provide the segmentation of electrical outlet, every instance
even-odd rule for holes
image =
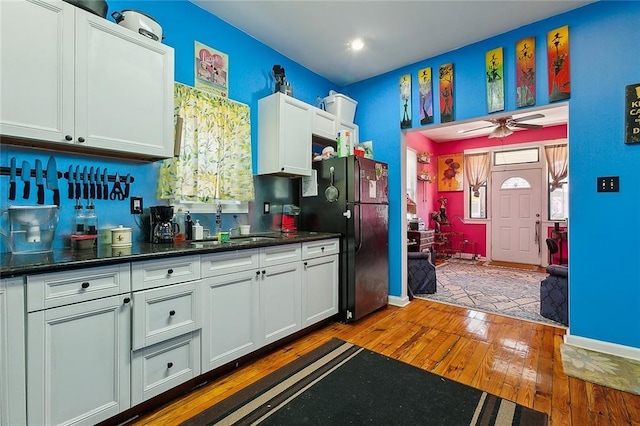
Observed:
[[[143,198],[141,197],[132,197],[134,196],[130,197],[130,204],[131,214],[142,214],[143,210]]]
[[[619,192],[619,176],[613,176],[609,177],[597,177],[597,192]]]
[[[268,202],[264,202],[263,205],[263,214],[269,214],[270,212],[270,203]]]

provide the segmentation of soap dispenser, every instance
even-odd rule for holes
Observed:
[[[204,237],[204,231],[203,227],[199,222],[199,220],[196,220],[195,224],[193,226],[193,239],[196,240],[202,240]]]

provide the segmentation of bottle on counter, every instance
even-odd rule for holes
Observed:
[[[84,227],[86,235],[98,235],[98,219],[97,215],[95,211],[95,206],[92,204],[88,204],[85,219],[85,227]]]
[[[74,208],[74,215],[72,219],[72,235],[85,235],[85,215],[84,210],[82,204],[77,203]]]
[[[192,240],[193,238],[193,222],[190,215],[189,211],[187,211],[186,215],[185,224],[185,228],[186,240]]]
[[[85,224],[84,228],[87,239],[90,235],[92,243],[87,242],[87,245],[97,246],[98,230],[98,218],[95,209],[95,207],[91,202],[87,207],[85,218]]]
[[[182,208],[179,208],[177,212],[174,217],[174,223],[178,225],[175,237],[175,242],[182,242],[187,239],[186,234],[186,216]]]
[[[202,240],[204,237],[204,230],[203,226],[199,223],[199,220],[196,220],[196,222],[192,227],[193,239],[196,240]]]

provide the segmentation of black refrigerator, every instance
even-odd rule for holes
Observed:
[[[312,166],[317,175],[317,188],[314,188],[313,177],[302,183],[299,203],[301,210],[299,220],[301,229],[308,231],[327,232],[339,232],[341,236],[339,306],[340,320],[346,322],[355,321],[372,312],[387,305],[388,295],[388,166],[384,163],[356,156],[348,156],[313,162]]]

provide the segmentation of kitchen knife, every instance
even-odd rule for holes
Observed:
[[[81,180],[79,166],[76,166],[75,173],[74,172],[75,192],[75,199],[78,200],[81,196]]]
[[[16,167],[16,158],[12,156],[10,166],[10,177],[9,196],[9,200],[15,200],[16,192],[16,176],[17,172]]]
[[[50,156],[48,160],[46,174],[46,183],[48,189],[52,190],[53,194],[53,202],[56,206],[60,206],[60,196],[58,182],[58,174],[57,165],[54,157]]]
[[[87,166],[84,166],[82,174],[82,178],[83,186],[82,184],[83,190],[83,198],[88,201],[89,195],[88,175],[88,171]]]
[[[128,172],[125,178],[125,183],[124,194],[123,198],[126,199],[129,197],[131,178],[131,177],[129,173]]]
[[[72,169],[73,167],[74,166],[70,165],[68,170],[68,174],[67,178],[68,180],[68,198],[70,199],[74,199],[74,177]]]
[[[29,199],[30,195],[30,177],[31,171],[29,163],[27,161],[23,161],[22,163],[21,174],[21,178],[24,184],[23,193],[23,199]]]
[[[108,174],[106,166],[105,168],[102,177],[103,195],[103,199],[108,199],[108,195],[109,191],[108,186]]]
[[[36,159],[35,163],[35,167],[37,192],[37,204],[44,205],[44,189],[43,174],[42,163],[40,159]]]
[[[94,199],[96,195],[95,186],[95,182],[94,167],[92,166],[91,165],[88,177],[89,183],[89,199]]]
[[[102,186],[100,182],[101,177],[100,172],[101,168],[97,167],[94,180],[95,181],[96,199],[102,199]]]

